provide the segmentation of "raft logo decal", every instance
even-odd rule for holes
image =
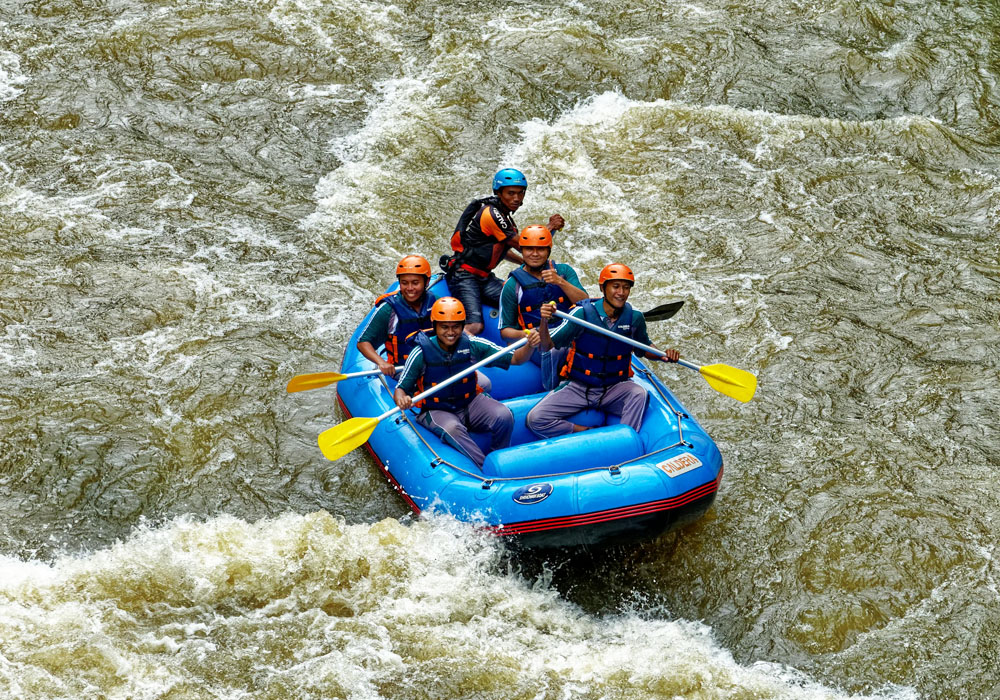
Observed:
[[[513,500],[519,504],[528,505],[538,503],[546,499],[553,491],[552,485],[548,483],[543,483],[539,484],[533,484],[519,488],[513,493]]]
[[[688,452],[686,452],[659,463],[656,466],[665,472],[668,476],[672,478],[702,466],[702,462],[694,455]]]

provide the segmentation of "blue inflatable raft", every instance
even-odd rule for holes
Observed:
[[[527,412],[544,396],[539,369],[532,362],[502,370],[486,367],[483,371],[494,383],[490,395],[506,404],[516,418],[510,447],[489,453],[481,471],[469,459],[415,422],[416,411],[401,412],[380,422],[365,444],[387,478],[416,514],[431,509],[487,527],[500,536],[515,538],[520,545],[535,547],[596,546],[652,538],[700,517],[712,504],[722,476],[722,456],[713,441],[662,382],[639,359],[632,356],[633,380],[646,388],[649,398],[642,425],[638,432],[601,413],[589,411],[570,420],[596,428],[584,432],[541,440],[524,425]],[[376,417],[393,408],[394,379],[379,375],[342,380],[338,385],[338,402],[347,417]],[[356,344],[367,317],[351,337],[342,365],[342,373],[375,369],[373,364],[358,352]],[[486,326],[483,336],[502,346],[496,321],[497,309],[484,307]],[[488,448],[488,435],[472,435],[484,450]],[[443,279],[434,286],[438,298],[447,294]]]

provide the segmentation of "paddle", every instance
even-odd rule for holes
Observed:
[[[663,304],[643,313],[646,322],[666,320],[674,316],[684,304],[683,300]]]
[[[756,377],[747,371],[721,364],[702,366],[680,359],[677,364],[699,371],[713,389],[742,402],[749,402],[755,393],[757,381]],[[609,337],[662,357],[664,353],[660,350],[616,333],[606,328],[575,317],[557,310],[554,315],[581,325],[592,331]]]
[[[297,375],[290,380],[286,388],[287,393],[292,393],[319,388],[347,379],[359,377],[378,375],[382,370],[375,369],[343,374],[335,372],[325,372]],[[402,365],[394,367],[396,371],[402,370]]]
[[[373,418],[357,417],[323,431],[318,437],[318,444],[326,458],[333,462],[366,442],[381,421],[403,410],[397,406],[377,417]],[[515,351],[528,342],[527,336],[508,346],[504,349],[486,358],[413,397],[413,403],[416,404],[465,376],[507,354]]]

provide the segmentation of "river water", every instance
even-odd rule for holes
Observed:
[[[888,0],[508,3],[339,0],[2,0],[0,21],[0,696],[21,698],[1000,698],[1000,533],[997,322],[1000,317],[1000,7],[993,1]],[[591,289],[603,264],[618,259],[635,269],[637,307],[686,298],[680,315],[651,327],[652,340],[700,363],[724,362],[759,375],[755,401],[738,405],[681,368],[656,368],[719,444],[727,466],[716,504],[700,522],[642,546],[546,557],[512,555],[493,539],[443,517],[414,520],[361,450],[334,464],[321,458],[315,435],[338,420],[332,388],[287,396],[283,385],[295,374],[338,368],[344,344],[405,253],[440,256],[459,212],[501,165],[524,169],[531,183],[519,225],[566,217],[553,257],[573,263]]]

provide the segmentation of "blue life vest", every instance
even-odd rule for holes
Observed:
[[[539,309],[542,304],[552,301],[557,301],[557,307],[560,311],[567,312],[572,305],[559,285],[547,283],[531,275],[521,267],[517,267],[510,274],[521,288],[521,295],[518,301],[518,321],[521,327],[527,329],[536,328],[540,323],[540,316]],[[562,319],[554,318],[550,322],[550,328],[555,328],[562,323]]]
[[[432,387],[475,364],[472,354],[472,343],[467,334],[463,333],[452,353],[446,353],[431,338],[426,332],[419,332],[414,337],[417,345],[421,348],[425,365],[417,386],[420,392]],[[474,372],[451,384],[420,403],[422,409],[444,410],[455,412],[467,406],[481,390],[477,383],[476,373]]]
[[[402,297],[398,291],[383,295],[377,299],[375,303],[376,308],[380,303],[388,303],[392,308],[396,317],[396,326],[390,332],[385,344],[388,361],[394,365],[403,364],[415,346],[414,334],[419,331],[430,327],[430,311],[435,299],[431,294],[425,293],[423,302],[419,312],[415,311]]]
[[[600,334],[585,330],[573,342],[566,359],[566,364],[560,375],[590,386],[607,387],[625,380],[632,376],[631,360],[632,346]],[[626,337],[633,338],[635,312],[627,302],[614,325],[609,330]],[[590,299],[579,302],[579,306],[584,309],[584,320],[602,327],[607,327],[594,304],[601,300]]]

